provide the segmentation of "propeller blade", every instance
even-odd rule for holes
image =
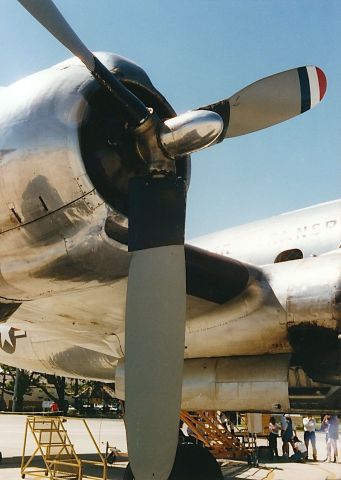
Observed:
[[[58,40],[77,57],[78,57],[96,79],[125,110],[130,126],[136,127],[143,123],[150,115],[150,112],[143,103],[124,86],[98,59],[82,42],[64,18],[60,12],[51,0],[18,0],[21,5],[44,27]]]
[[[326,77],[322,70],[314,66],[305,66],[286,71],[261,79],[239,91],[229,98],[200,108],[216,112],[224,119],[224,129],[218,141],[228,138],[243,135],[275,125],[298,115],[312,108],[320,102],[324,96],[327,85]]]
[[[125,377],[126,423],[128,450],[132,469],[135,480],[167,480],[171,471],[177,449],[181,400],[186,308],[186,282],[184,248],[184,233],[186,190],[184,181],[173,175],[163,177],[138,177],[131,180],[129,188],[129,249],[133,251],[129,272],[126,311],[125,355],[126,373]]]

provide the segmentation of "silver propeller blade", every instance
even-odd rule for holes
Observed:
[[[70,51],[81,60],[86,67],[96,79],[108,92],[124,109],[128,120],[133,128],[140,125],[150,116],[150,112],[143,103],[124,86],[92,53],[82,42],[67,22],[51,0],[18,0],[21,5],[43,26]]]
[[[128,448],[132,471],[136,480],[145,480],[150,479],[167,480],[173,465],[178,439],[179,419],[181,399],[186,303],[185,263],[183,246],[168,246],[135,252],[131,261],[129,273],[126,318],[126,423]]]
[[[42,25],[69,50],[82,61],[87,68],[92,72],[95,68],[95,61],[92,52],[86,47],[66,21],[52,1],[48,0],[18,0],[21,5],[33,16],[37,19],[40,24]]]
[[[264,78],[242,89],[229,98],[200,108],[209,110],[220,114],[224,121],[224,128],[219,140],[246,134],[280,123],[298,115],[312,108],[320,102],[324,96],[327,84],[326,77],[320,68],[312,66],[306,66],[289,70]]]
[[[177,447],[181,399],[186,307],[186,281],[184,247],[185,190],[184,183],[174,178],[136,178],[132,181],[135,185],[129,185],[131,210],[129,220],[129,248],[133,250],[129,273],[126,310],[125,351],[125,387],[127,439],[129,456],[135,480],[167,480],[171,471]]]

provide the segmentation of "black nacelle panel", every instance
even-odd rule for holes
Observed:
[[[186,267],[187,294],[220,304],[222,304],[234,298],[244,291],[249,281],[249,272],[246,266],[235,260],[225,257],[188,245],[185,246]]]

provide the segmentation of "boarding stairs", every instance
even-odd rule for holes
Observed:
[[[78,480],[87,479],[96,480],[107,480],[107,467],[105,459],[101,453],[93,436],[85,420],[83,420],[84,426],[96,448],[99,457],[99,461],[81,459],[77,454],[67,432],[65,425],[66,420],[62,417],[28,416],[26,423],[21,469],[21,478],[30,477],[47,478],[51,480]],[[30,457],[26,461],[26,450],[28,446],[28,433],[31,432],[36,447]],[[91,469],[100,467],[102,471],[102,476],[94,476],[85,472],[86,465]],[[43,466],[39,466],[43,460]],[[36,457],[41,456],[41,459]]]
[[[229,420],[223,425],[216,411],[200,411],[190,412],[182,410],[180,416],[181,420],[190,428],[190,436],[201,442],[205,447],[209,449],[212,454],[215,458],[223,459],[246,460],[253,463],[256,452],[256,437],[248,432],[247,429],[239,429]]]

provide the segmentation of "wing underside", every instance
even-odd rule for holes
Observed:
[[[125,303],[127,284],[126,277],[111,284],[75,291],[16,304],[0,305],[3,309],[3,319],[0,348],[0,362],[34,370],[46,371],[71,376],[93,377],[112,380],[112,374],[108,374],[114,367],[118,359],[124,356],[124,333]],[[244,292],[254,275],[254,269],[240,262],[191,246],[186,246],[187,292],[187,320],[194,320],[208,314],[214,316],[215,311],[219,312]],[[9,346],[6,342],[6,332],[11,332],[15,345]],[[20,332],[26,333],[21,336],[12,332]],[[31,358],[31,368],[28,362]]]

